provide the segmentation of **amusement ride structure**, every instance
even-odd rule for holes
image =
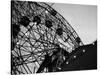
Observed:
[[[62,69],[61,67],[63,63],[66,63],[66,65],[70,64],[75,59],[81,55],[84,54],[85,50],[85,49],[79,47],[84,46],[84,45],[74,29],[71,26],[65,19],[65,18],[49,5],[43,2],[39,2],[23,1],[11,1],[11,73],[12,75],[23,74],[41,73],[44,72],[54,72],[59,71]]]

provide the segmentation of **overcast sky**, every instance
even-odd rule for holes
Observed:
[[[82,40],[84,44],[88,44],[91,43],[97,39],[97,6],[91,5],[84,5],[70,4],[65,4],[55,3],[52,7],[60,13],[71,25],[77,33]]]

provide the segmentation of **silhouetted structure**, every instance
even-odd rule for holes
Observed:
[[[80,38],[77,34],[76,32],[71,26],[65,19],[65,18],[49,5],[43,2],[39,2],[23,1],[19,1],[13,0],[15,1],[11,1],[11,33],[12,31],[11,38],[11,74],[13,75],[24,74],[28,74],[46,72],[52,72],[73,70],[91,69],[95,69],[97,64],[96,63],[96,48],[97,50],[96,44],[97,46],[96,42],[93,44],[88,45],[84,45]],[[77,60],[80,63],[76,64]],[[74,64],[78,67],[74,67],[73,65]],[[94,59],[92,56],[90,55],[94,55]],[[82,64],[83,66],[83,67],[79,65]],[[83,63],[84,61],[84,65]]]

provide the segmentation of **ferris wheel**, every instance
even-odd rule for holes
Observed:
[[[63,63],[67,63],[65,64],[67,65],[74,59],[79,55],[77,54],[83,53],[86,51],[84,50],[77,50],[77,48],[84,45],[80,38],[77,34],[76,32],[71,26],[65,18],[49,5],[43,2],[39,2],[23,1],[11,1],[11,74],[15,75],[18,74],[30,74],[35,73],[50,72],[54,72],[58,71],[62,69],[61,67]]]

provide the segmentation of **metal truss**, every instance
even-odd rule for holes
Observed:
[[[54,72],[59,71],[61,70],[61,66],[64,62],[67,65],[74,59],[78,56],[77,55],[85,51],[81,49],[76,49],[79,47],[83,45],[83,44],[80,38],[77,34],[76,32],[71,26],[65,19],[65,18],[49,5],[43,2],[39,2],[23,1],[11,1],[11,33],[12,31],[11,40],[11,73],[12,75],[21,74],[28,74],[46,72]]]

